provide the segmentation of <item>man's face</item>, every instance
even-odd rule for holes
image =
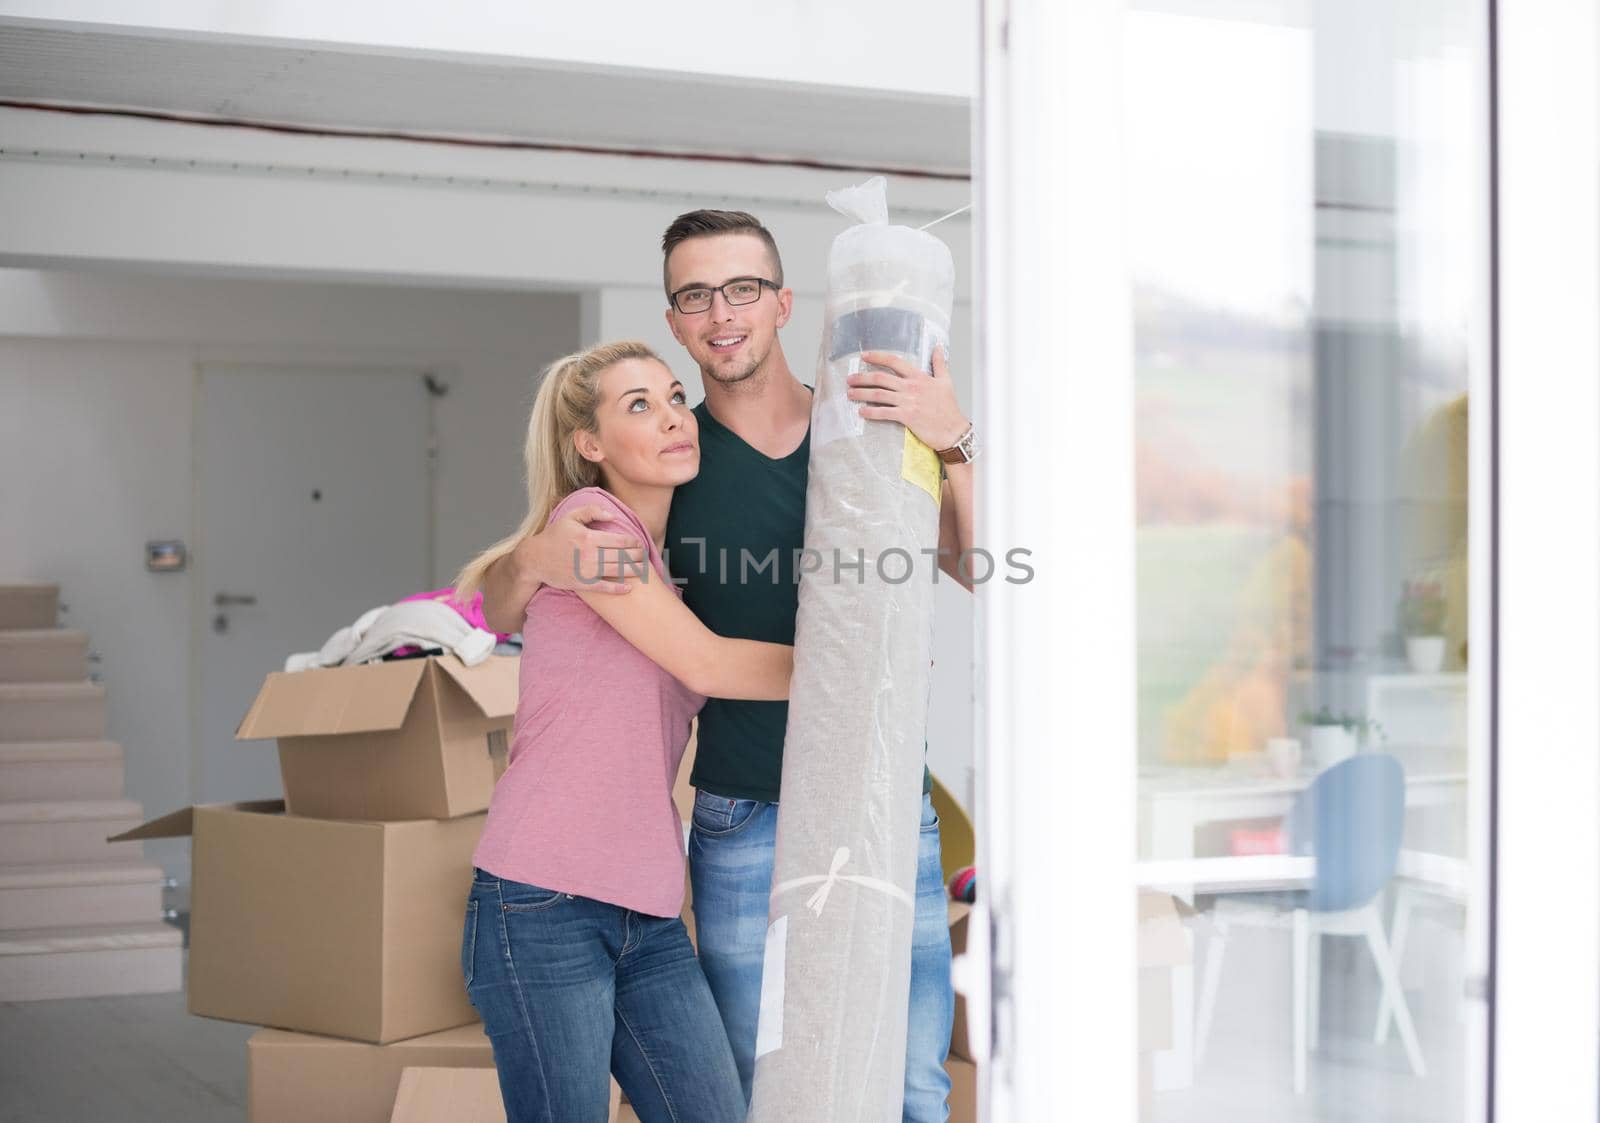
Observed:
[[[722,293],[715,294],[708,311],[684,315],[669,303],[666,319],[675,338],[687,349],[705,377],[726,385],[746,380],[760,369],[777,342],[777,330],[789,320],[793,295],[787,288],[776,292],[762,285],[760,298],[749,304],[730,306]],[[675,247],[667,263],[669,292],[676,292],[688,286],[720,286],[736,278],[775,280],[773,264],[763,241],[754,234],[732,233],[690,238]]]

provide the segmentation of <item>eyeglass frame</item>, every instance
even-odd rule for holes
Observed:
[[[669,303],[680,315],[693,315],[707,313],[714,304],[716,295],[721,294],[725,302],[731,307],[741,307],[760,302],[761,288],[769,288],[776,293],[782,291],[782,286],[768,279],[754,276],[734,277],[721,285],[714,286],[702,284],[693,284],[685,286],[669,294]],[[679,305],[679,297],[684,293],[697,290],[709,291],[712,296],[706,307],[695,311],[687,311]],[[756,299],[737,303],[731,300],[726,292],[727,286],[755,281],[758,286]]]

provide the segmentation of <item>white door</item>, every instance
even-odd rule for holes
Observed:
[[[274,797],[282,793],[275,749],[271,742],[235,742],[234,733],[263,679],[293,652],[315,650],[330,634],[368,609],[429,588],[429,398],[418,371],[229,365],[206,365],[200,370],[195,546],[198,639],[196,643],[197,729],[192,788],[198,802]]]

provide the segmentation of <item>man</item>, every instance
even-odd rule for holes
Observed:
[[[700,425],[701,473],[676,491],[666,534],[671,570],[684,583],[685,601],[711,630],[729,636],[793,644],[798,597],[794,560],[803,545],[812,392],[791,371],[778,336],[793,308],[775,241],[760,221],[742,212],[701,210],[679,216],[662,237],[668,326],[701,370],[706,398],[695,410]],[[699,955],[731,1041],[747,1100],[750,1095],[788,704],[710,699],[700,715],[693,782],[697,792],[689,855]],[[947,461],[940,525],[940,568],[970,589],[971,581],[958,562],[972,538],[971,426],[960,410],[942,354],[937,354],[931,378],[896,356],[874,355],[884,368],[850,377],[850,396],[867,420],[899,420]],[[938,824],[925,794],[919,854],[906,1071],[904,1120],[944,1121],[949,1083],[943,1068],[953,1016],[946,900],[940,870]],[[488,572],[484,610],[497,631],[519,631],[525,606],[540,584],[627,594],[626,572],[638,572],[643,543],[587,528],[602,512],[579,511],[527,539]],[[762,565],[775,550],[778,572],[743,568]]]

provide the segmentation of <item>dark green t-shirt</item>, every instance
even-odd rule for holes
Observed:
[[[793,645],[798,601],[797,556],[804,544],[805,501],[809,471],[809,433],[792,453],[779,459],[768,458],[716,420],[703,401],[694,411],[699,423],[701,454],[699,475],[675,490],[666,530],[667,569],[683,586],[685,603],[712,632],[728,637]],[[778,802],[789,703],[710,699],[700,713],[695,765],[690,779],[693,786],[728,797]]]

